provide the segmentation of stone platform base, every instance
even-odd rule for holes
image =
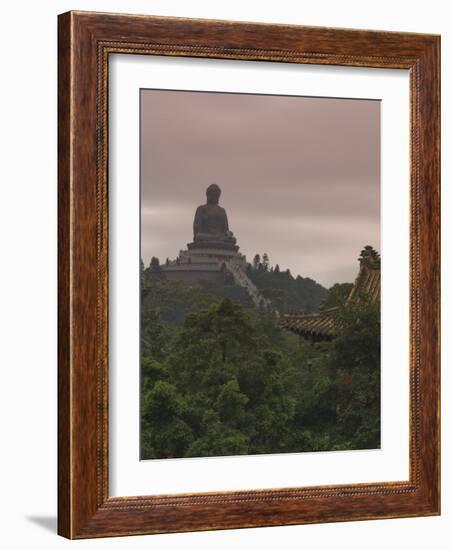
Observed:
[[[232,276],[235,283],[240,287],[245,288],[256,307],[261,307],[267,309],[271,309],[271,304],[269,300],[262,296],[260,292],[246,274],[246,256],[232,250],[216,249],[191,249],[180,251],[178,258],[176,260],[161,266],[161,270],[169,280],[178,280],[192,286],[199,284],[203,281],[216,282],[220,284],[224,282],[226,273],[228,273]]]
[[[180,280],[188,284],[192,285],[202,281],[220,282],[224,281],[225,264],[239,266],[245,269],[246,265],[246,257],[238,252],[231,250],[209,248],[203,249],[197,248],[195,249],[181,250],[177,259],[161,266],[161,270],[169,280]]]

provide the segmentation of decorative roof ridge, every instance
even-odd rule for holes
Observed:
[[[280,320],[281,325],[285,328],[305,337],[316,337],[328,339],[334,338],[337,328],[338,319],[336,315],[342,306],[334,306],[327,308],[321,308],[315,313],[296,313],[284,314]],[[375,302],[380,299],[380,268],[381,262],[379,253],[372,246],[368,245],[362,250],[359,258],[360,268],[356,277],[352,288],[348,296],[344,305],[346,307],[351,304],[357,303],[361,303],[363,294],[369,295],[370,301]]]
[[[372,269],[380,269],[381,264],[381,260],[380,255],[371,245],[366,245],[360,254],[358,260],[360,264],[361,268],[366,267]]]

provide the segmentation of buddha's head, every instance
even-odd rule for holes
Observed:
[[[221,191],[220,187],[216,184],[212,184],[210,185],[209,185],[206,191],[207,200],[207,204],[215,205],[218,204],[221,193]]]

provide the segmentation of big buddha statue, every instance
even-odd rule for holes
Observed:
[[[221,190],[219,186],[215,184],[210,184],[206,191],[207,200],[206,204],[199,206],[196,211],[193,226],[193,231],[194,235],[193,242],[188,244],[189,249],[211,248],[224,249],[238,251],[239,247],[236,244],[236,240],[229,228],[226,210],[219,205],[219,199],[221,194]]]

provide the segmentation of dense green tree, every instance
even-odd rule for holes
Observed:
[[[150,264],[150,271],[154,273],[158,273],[161,271],[159,259],[157,257],[153,256],[151,259]]]
[[[254,256],[253,263],[253,268],[256,270],[258,270],[260,265],[261,265],[261,259],[259,254],[257,254]]]
[[[335,283],[332,287],[328,289],[328,292],[324,299],[321,303],[321,307],[325,309],[344,305],[353,287],[353,283]]]
[[[281,329],[275,313],[254,308],[252,304],[221,297],[208,288],[190,288],[168,281],[147,269],[142,275],[141,350],[141,458],[209,456],[371,448],[379,447],[380,419],[380,322],[378,305],[344,303],[345,289],[335,284],[333,295],[338,297],[336,317],[339,334],[332,342],[313,343]],[[313,280],[266,272],[259,273],[250,266],[253,277],[262,277],[261,283],[283,279],[282,286],[268,287],[266,291],[283,302],[291,295],[288,290],[317,285]],[[168,313],[172,311],[180,311],[180,321],[176,323]]]
[[[229,351],[240,346],[246,346],[250,341],[249,335],[252,328],[249,320],[249,316],[241,305],[228,299],[224,299],[219,303],[214,303],[209,308],[188,314],[185,323],[184,340],[201,342],[207,339],[210,342],[214,343],[221,353],[221,359],[225,363]]]
[[[281,313],[297,311],[303,311],[309,313],[316,310],[320,303],[327,296],[327,290],[322,286],[309,278],[303,278],[298,275],[295,279],[291,274],[289,269],[281,272],[278,263],[273,272],[264,270],[261,263],[259,268],[249,267],[247,274],[264,296],[270,299],[275,308]]]
[[[248,403],[249,399],[245,394],[241,393],[239,385],[235,376],[220,387],[218,396],[215,402],[215,408],[217,411],[222,422],[230,426],[239,425],[244,413],[244,406]]]
[[[340,329],[338,337],[334,340],[331,352],[330,362],[335,371],[336,377],[338,421],[339,433],[345,448],[375,448],[380,446],[380,310],[379,305],[360,302],[351,304],[341,309],[337,319]]]
[[[170,342],[171,332],[164,324],[160,322],[160,317],[158,309],[143,308],[141,314],[141,337],[142,353],[143,357],[149,357],[161,360],[164,356],[166,351],[171,344]]]
[[[202,427],[202,435],[191,443],[187,451],[186,456],[221,456],[249,454],[249,441],[246,435],[237,430],[231,428],[221,422],[218,413],[212,410],[207,410],[203,418]]]
[[[150,458],[162,458],[183,456],[193,438],[191,429],[182,418],[185,406],[182,398],[174,385],[158,379],[151,389],[145,390],[142,403],[142,422],[145,426],[146,435],[149,439],[147,449]]]

